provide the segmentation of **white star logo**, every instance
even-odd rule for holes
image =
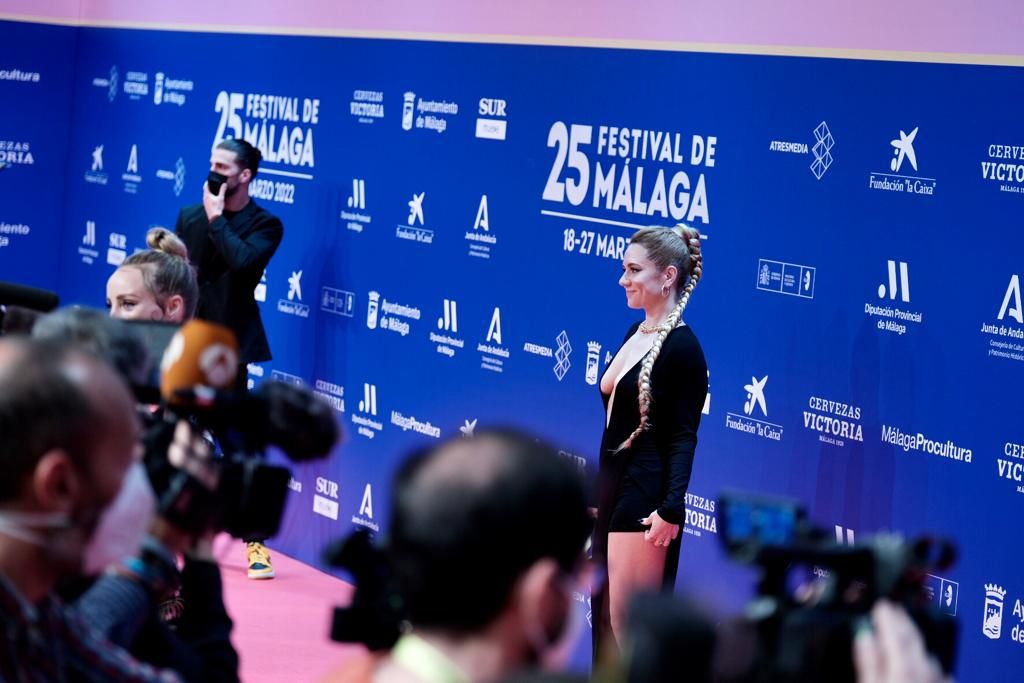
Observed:
[[[478,421],[478,419],[474,419],[471,421],[467,419],[464,421],[464,425],[460,427],[460,431],[464,437],[471,437],[474,435],[474,431]]]
[[[288,278],[289,288],[288,298],[290,302],[296,298],[300,301],[302,300],[301,283],[301,279],[303,272],[302,270],[298,271],[293,271],[291,276]]]
[[[746,415],[752,414],[754,407],[758,406],[763,414],[767,417],[767,412],[764,391],[768,376],[764,376],[760,381],[753,377],[751,384],[745,385],[744,388],[747,392],[747,400],[743,407]]]
[[[410,213],[407,222],[410,226],[414,225],[418,222],[422,226],[424,222],[424,217],[422,204],[425,195],[425,191],[418,194],[414,194],[412,200],[408,202]]]

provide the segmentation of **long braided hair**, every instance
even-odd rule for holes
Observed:
[[[677,268],[679,276],[678,282],[684,283],[674,293],[679,299],[656,335],[651,349],[643,359],[638,380],[640,423],[615,451],[616,453],[630,447],[635,439],[650,427],[650,412],[652,400],[651,377],[654,364],[670,331],[676,327],[702,274],[702,256],[699,230],[680,224],[672,228],[655,227],[642,229],[635,233],[630,242],[645,247],[651,260],[658,268],[663,269],[671,265]]]

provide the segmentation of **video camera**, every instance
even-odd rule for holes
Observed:
[[[858,629],[868,627],[871,607],[882,597],[903,606],[921,631],[927,649],[949,674],[954,668],[957,623],[934,607],[925,582],[930,572],[945,570],[955,561],[955,550],[948,540],[923,537],[908,544],[896,534],[882,533],[858,543],[843,544],[831,534],[811,524],[799,502],[728,492],[720,497],[721,538],[729,555],[734,561],[759,567],[762,571],[755,599],[746,607],[745,622],[755,641],[750,669],[736,680],[764,682],[856,681],[852,660],[852,641]]]
[[[339,439],[339,429],[333,408],[306,388],[272,380],[265,382],[253,393],[233,391],[239,367],[235,337],[227,328],[194,319],[178,329],[160,324],[144,324],[137,326],[155,358],[162,358],[159,365],[159,385],[135,387],[137,395],[162,397],[162,406],[151,414],[144,438],[146,466],[158,501],[158,511],[165,519],[185,531],[197,535],[210,530],[224,530],[239,538],[270,538],[277,533],[287,497],[290,469],[266,462],[266,448],[276,446],[294,463],[326,457]],[[218,473],[216,489],[212,490],[189,473],[170,464],[167,455],[178,420],[187,420],[195,430],[209,435],[217,457],[211,463]]]

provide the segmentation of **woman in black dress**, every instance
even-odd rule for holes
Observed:
[[[595,642],[611,645],[621,639],[628,602],[634,591],[674,588],[684,513],[684,502],[697,441],[697,431],[707,392],[707,367],[700,343],[681,317],[703,270],[698,231],[679,225],[674,228],[648,228],[637,231],[625,253],[621,280],[630,308],[645,310],[646,319],[633,325],[599,383],[607,415],[601,446],[597,496],[598,505],[594,541],[594,559],[607,565],[608,583],[594,594]]]

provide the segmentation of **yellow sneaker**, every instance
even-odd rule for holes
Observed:
[[[262,543],[256,542],[250,542],[246,544],[247,550],[248,572],[248,579],[272,579],[275,575],[274,570],[272,565],[269,551]]]

